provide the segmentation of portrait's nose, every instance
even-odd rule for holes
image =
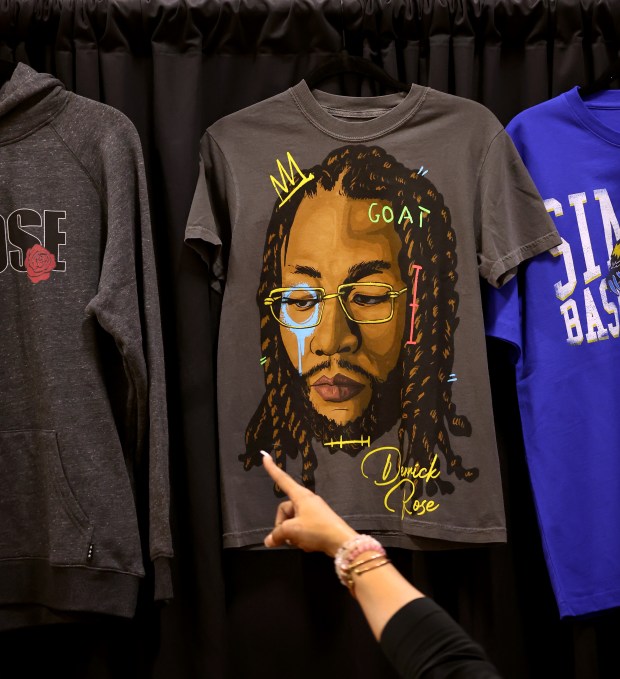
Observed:
[[[353,353],[357,351],[360,345],[360,337],[358,325],[347,318],[337,298],[331,298],[323,302],[324,306],[321,322],[315,329],[310,342],[310,350],[317,356],[330,356],[341,353]]]

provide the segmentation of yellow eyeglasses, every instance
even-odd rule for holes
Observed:
[[[390,284],[378,282],[359,282],[339,285],[336,293],[327,294],[324,288],[301,285],[296,287],[276,288],[262,301],[270,309],[273,316],[282,326],[294,329],[312,328],[319,325],[322,318],[325,301],[332,298],[338,298],[343,311],[349,320],[359,324],[376,324],[390,321],[394,313],[394,300],[406,291],[406,287],[396,292]]]

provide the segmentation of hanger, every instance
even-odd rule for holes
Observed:
[[[620,56],[617,56],[613,62],[612,61],[602,75],[589,84],[580,86],[578,89],[579,95],[583,98],[608,88],[612,82],[620,78]]]
[[[379,83],[396,90],[407,92],[411,89],[411,85],[400,81],[394,78],[383,69],[366,58],[349,54],[346,48],[344,25],[344,19],[343,0],[340,0],[342,23],[341,33],[342,41],[342,47],[340,52],[329,57],[316,67],[304,78],[308,87],[312,89],[325,80],[334,76],[349,73],[360,75],[373,79]]]
[[[407,92],[411,89],[411,85],[397,80],[391,76],[384,70],[366,58],[351,55],[344,50],[338,54],[329,57],[315,68],[304,78],[309,88],[313,89],[321,82],[336,75],[341,75],[345,73],[351,73],[366,76],[384,85],[396,90]]]

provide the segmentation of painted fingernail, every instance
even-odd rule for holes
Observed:
[[[265,457],[271,457],[271,455],[265,451],[264,450],[260,450],[260,453]]]

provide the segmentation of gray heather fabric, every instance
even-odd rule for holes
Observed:
[[[157,598],[171,597],[168,561],[172,555],[169,525],[168,442],[163,357],[156,281],[144,171],[139,138],[129,119],[115,109],[68,93],[59,81],[21,64],[0,92],[0,298],[2,341],[0,408],[0,629],[59,620],[83,611],[133,616],[139,584],[145,572],[139,531],[149,531],[150,558],[155,564]],[[148,474],[150,525],[139,526],[133,474]]]
[[[213,287],[224,292],[218,354],[219,448],[225,547],[258,546],[272,527],[279,497],[261,466],[260,448],[266,449],[297,479],[320,494],[356,529],[379,535],[386,545],[435,549],[506,540],[504,510],[493,422],[480,295],[480,275],[497,287],[514,275],[518,263],[560,243],[556,231],[512,143],[495,117],[480,104],[414,85],[409,93],[357,99],[313,91],[302,81],[294,88],[218,121],[206,133],[201,144],[201,169],[185,238],[206,260]]]

